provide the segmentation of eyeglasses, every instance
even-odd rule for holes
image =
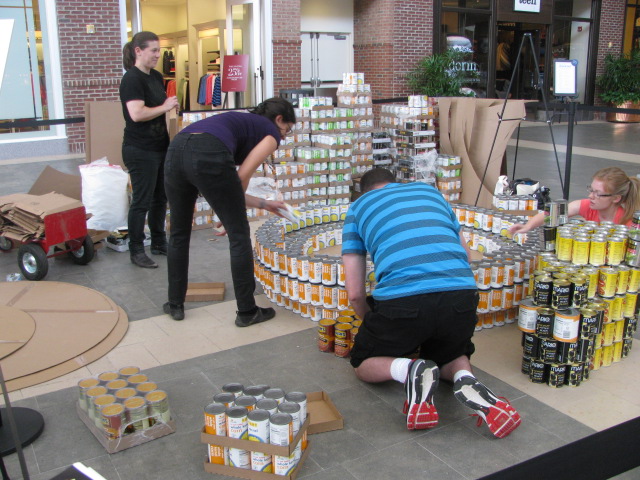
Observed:
[[[587,191],[589,196],[592,195],[593,195],[597,198],[607,197],[611,197],[615,195],[611,194],[605,194],[594,191],[590,185],[587,185]]]

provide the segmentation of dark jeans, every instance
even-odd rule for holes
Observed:
[[[132,199],[128,214],[129,249],[131,254],[138,253],[144,251],[144,231],[145,219],[148,213],[148,223],[151,236],[152,245],[157,246],[166,244],[165,222],[167,205],[167,199],[164,188],[164,162],[165,152],[150,151],[124,144],[122,150],[123,161],[128,170],[132,185]]]
[[[194,209],[199,191],[209,203],[222,222],[228,234],[232,277],[238,311],[243,312],[254,309],[256,305],[254,297],[255,283],[253,270],[253,256],[249,224],[247,219],[244,192],[231,155],[225,145],[210,134],[179,134],[174,139],[168,149],[165,165],[165,185],[170,207],[170,235],[168,253],[168,271],[169,283],[168,298],[171,303],[180,305],[184,303],[188,281],[189,249]]]

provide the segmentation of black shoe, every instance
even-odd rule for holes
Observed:
[[[239,327],[246,327],[266,321],[271,319],[275,317],[275,310],[269,307],[267,308],[258,307],[257,311],[252,314],[242,314],[238,313],[235,320],[235,325]]]
[[[171,316],[174,320],[178,321],[183,320],[185,316],[184,311],[184,305],[176,305],[169,303],[171,302],[166,302],[163,306],[163,312]]]
[[[141,252],[137,253],[132,253],[130,258],[132,263],[140,267],[145,268],[156,268],[159,266],[144,253],[146,252]]]
[[[167,256],[168,252],[168,244],[164,244],[162,245],[151,245],[150,250],[152,254],[157,255],[163,255]]]

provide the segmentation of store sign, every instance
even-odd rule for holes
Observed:
[[[247,88],[247,83],[249,60],[249,55],[225,55],[223,61],[223,69],[221,89],[224,92],[244,92]]]
[[[519,12],[525,12],[540,13],[541,9],[541,4],[542,0],[514,0],[514,11]]]

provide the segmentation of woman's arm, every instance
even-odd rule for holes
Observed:
[[[544,222],[544,218],[545,216],[543,210],[536,215],[530,218],[526,224],[514,224],[509,228],[509,232],[513,234],[520,233],[525,233],[537,227],[541,226]],[[572,217],[579,214],[580,208],[581,200],[576,200],[569,203],[568,208],[568,217]]]
[[[174,97],[168,97],[162,105],[155,107],[146,107],[143,100],[129,100],[126,104],[129,115],[134,122],[142,122],[149,121],[162,115],[168,112],[172,109],[177,109],[179,105],[177,97],[173,96]]]
[[[244,191],[246,192],[249,184],[249,180],[260,164],[262,164],[270,154],[271,154],[277,149],[278,145],[274,137],[268,135],[259,142],[249,153],[239,168],[238,172],[242,185]]]

